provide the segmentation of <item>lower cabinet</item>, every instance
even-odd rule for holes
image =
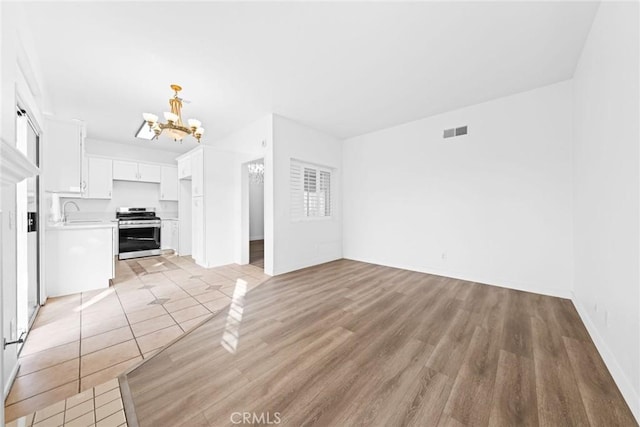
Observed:
[[[179,221],[174,219],[163,219],[161,227],[161,250],[173,250],[177,253],[179,253]]]
[[[109,279],[114,278],[113,236],[114,227],[89,228],[85,227],[62,226],[46,229],[45,262],[45,284],[47,296],[52,297],[99,289],[109,289]]]

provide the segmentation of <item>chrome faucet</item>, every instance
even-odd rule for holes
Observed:
[[[62,220],[66,223],[68,219],[67,216],[66,208],[68,204],[71,204],[75,206],[77,211],[78,211],[79,213],[80,209],[76,202],[69,200],[63,204],[62,212],[63,214]]]

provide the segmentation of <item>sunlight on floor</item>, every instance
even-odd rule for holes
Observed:
[[[78,307],[73,310],[75,311],[81,311],[98,302],[114,292],[113,288],[109,288],[111,289],[106,290],[95,296],[85,303]]]
[[[231,354],[235,354],[236,352],[239,340],[239,330],[243,312],[244,298],[248,288],[248,283],[241,279],[237,279],[236,284],[229,309],[225,330],[220,344]]]

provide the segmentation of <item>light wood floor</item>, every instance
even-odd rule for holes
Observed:
[[[258,267],[264,269],[264,240],[255,240],[250,242],[250,264]]]
[[[230,418],[234,412],[248,412],[273,420],[277,415],[285,426],[349,426],[353,425],[478,426],[494,425],[513,426],[630,426],[637,425],[569,300],[550,297],[352,261],[342,260],[273,278],[247,294],[239,282],[231,306],[121,378],[129,425],[154,426],[207,426],[232,425]]]

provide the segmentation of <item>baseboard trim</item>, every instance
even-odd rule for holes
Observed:
[[[389,267],[396,268],[423,273],[450,278],[505,288],[526,292],[539,294],[567,299],[571,299],[573,295],[572,291],[568,289],[536,288],[525,283],[516,283],[512,281],[457,273],[435,268],[426,268],[400,264],[388,264],[374,260],[360,259],[346,256],[343,258],[352,260]]]
[[[264,240],[264,236],[262,235],[258,236],[252,236],[248,239],[251,241],[260,240]]]
[[[580,317],[611,375],[614,381],[618,387],[637,422],[640,424],[640,396],[634,388],[632,383],[626,375],[614,355],[598,331],[590,317],[586,309],[580,302],[573,298],[572,300]]]
[[[9,375],[8,380],[5,384],[4,389],[4,401],[6,400],[8,396],[12,386],[17,376],[20,366],[19,362],[17,362]]]

